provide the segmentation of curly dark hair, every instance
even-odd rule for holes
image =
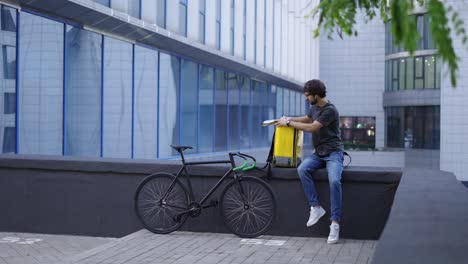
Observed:
[[[316,95],[323,98],[326,97],[326,88],[323,82],[317,79],[313,79],[306,82],[304,86],[304,93],[307,93],[311,95]]]

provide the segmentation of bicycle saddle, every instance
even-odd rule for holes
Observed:
[[[187,146],[175,145],[171,145],[172,148],[179,152],[184,151],[186,149],[193,149],[193,147],[191,146]]]

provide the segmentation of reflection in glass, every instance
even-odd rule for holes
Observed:
[[[104,37],[104,53],[103,110],[103,157],[127,158],[131,158],[131,136],[132,130],[131,126],[132,114],[132,44],[108,37]]]
[[[252,113],[251,104],[251,94],[250,87],[251,83],[250,79],[239,75],[239,84],[241,88],[240,94],[241,116],[241,123],[242,121],[240,140],[240,148],[249,148],[251,143],[250,138],[251,140],[252,129],[251,122],[249,122]]]
[[[198,151],[197,140],[198,136],[197,132],[198,118],[198,68],[197,64],[187,60],[182,60],[181,67],[181,81],[180,114],[180,144],[191,146],[194,148],[185,152],[187,153],[195,153]]]
[[[158,113],[158,52],[153,50],[138,46],[135,46],[135,71],[134,112],[134,158],[139,158],[152,159],[157,157]]]
[[[157,11],[156,9],[157,24],[159,27],[166,28],[166,0],[157,0]]]
[[[391,107],[385,108],[386,117],[387,143],[388,148],[389,147],[427,149],[440,149],[440,106],[414,106],[412,107]]]
[[[179,34],[186,37],[187,35],[187,0],[180,0],[179,7]]]
[[[4,110],[3,114],[15,114],[16,112],[16,93],[4,93]]]
[[[2,153],[15,153],[16,139],[15,127],[4,127],[3,136],[2,149]]]
[[[16,25],[17,21],[16,16],[17,12],[16,9],[1,5],[1,10],[2,8],[1,17],[1,29],[4,31],[16,32]]]
[[[200,65],[199,68],[200,74],[199,72],[200,81],[199,79],[200,91],[200,113],[199,132],[200,130],[199,139],[199,152],[202,153],[212,152],[214,147],[214,112],[215,108],[214,101],[214,79],[214,73],[213,68],[204,65]]]
[[[179,73],[180,63],[178,58],[164,53],[160,52],[160,59],[159,90],[160,94],[159,107],[159,157],[164,158],[179,154],[172,150],[170,146],[172,144],[179,145],[179,122],[178,118],[179,114],[179,104],[178,100],[179,92]]]
[[[15,46],[3,45],[3,50],[2,48],[3,54],[3,63],[4,75],[4,79],[16,79],[16,48]]]
[[[216,137],[215,146],[215,151],[223,151],[227,150],[227,129],[228,125],[227,123],[228,119],[227,112],[227,77],[228,73],[220,70],[216,70],[216,79],[215,102],[216,107],[215,114],[215,126],[216,130],[215,133]]]
[[[366,150],[375,148],[375,117],[340,117],[340,123],[341,137],[344,143],[345,149],[361,149]]]
[[[239,138],[240,136],[240,129],[242,125],[240,118],[240,92],[238,83],[238,79],[237,75],[230,73],[228,79],[228,100],[229,106],[228,110],[229,116],[228,124],[229,130],[228,128],[229,140],[229,150],[236,150],[240,148]]]
[[[437,88],[435,86],[435,64],[436,64],[434,56],[426,56],[424,59],[424,71],[425,81],[424,88],[429,89]]]
[[[98,34],[73,27],[67,25],[66,34],[66,67],[65,114],[65,155],[82,156],[92,156],[97,157],[101,155],[101,53],[102,37]]]
[[[19,90],[19,113],[20,117],[19,134],[20,142],[18,151],[22,154],[35,154],[62,155],[63,119],[63,52],[64,40],[63,36],[64,24],[37,16],[22,11],[20,22],[20,48],[21,52],[19,74],[21,78]]]

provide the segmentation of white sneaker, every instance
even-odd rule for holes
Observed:
[[[335,223],[332,223],[330,226],[330,233],[328,237],[327,242],[329,244],[334,244],[338,242],[339,238],[339,228],[340,230],[339,224]]]
[[[317,223],[320,218],[325,214],[325,210],[320,206],[316,206],[318,207],[311,207],[310,214],[310,216],[306,225],[308,227],[310,227]]]

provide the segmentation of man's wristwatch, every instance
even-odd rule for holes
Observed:
[[[288,128],[290,125],[291,120],[287,120],[286,124]]]

